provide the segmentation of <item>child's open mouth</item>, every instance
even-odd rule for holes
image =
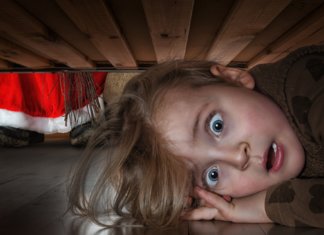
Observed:
[[[284,156],[283,153],[283,149],[282,145],[278,145],[277,143],[273,142],[268,151],[265,155],[265,160],[264,158],[265,163],[265,167],[268,172],[273,172],[277,171],[281,168],[283,161]]]

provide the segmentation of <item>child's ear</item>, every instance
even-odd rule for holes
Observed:
[[[210,69],[210,70],[212,74],[221,78],[231,83],[250,89],[254,89],[255,85],[255,83],[254,79],[250,73],[241,69],[228,67],[222,65],[218,65],[214,64]]]

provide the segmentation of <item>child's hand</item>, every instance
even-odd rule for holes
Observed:
[[[199,198],[203,201],[203,205],[197,208],[187,212],[183,215],[183,219],[190,220],[215,220],[230,221],[239,223],[243,222],[248,223],[267,223],[272,222],[267,216],[265,210],[265,200],[266,190],[253,195],[242,198],[234,199],[229,202],[225,200],[220,196],[214,193],[210,192],[196,186],[195,192]]]

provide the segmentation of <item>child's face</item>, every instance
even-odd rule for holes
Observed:
[[[238,197],[252,194],[265,189],[272,185],[297,176],[301,171],[304,164],[304,153],[301,145],[283,113],[276,104],[263,95],[245,88],[222,85],[212,85],[194,89],[187,88],[179,89],[173,89],[167,92],[164,99],[166,105],[155,115],[156,127],[169,141],[169,147],[174,153],[183,157],[189,164],[196,184],[222,195],[229,195],[233,197]]]

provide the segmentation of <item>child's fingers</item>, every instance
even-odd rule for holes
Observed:
[[[185,213],[182,217],[182,219],[187,220],[211,220],[216,219],[220,220],[218,211],[216,208],[204,207],[201,207],[194,209]]]
[[[218,70],[218,66],[219,65],[215,64],[211,66],[210,71],[214,76],[220,76],[221,74],[219,68]]]
[[[227,201],[227,202],[231,202],[232,201],[232,197],[228,195],[222,195],[223,199]]]
[[[237,222],[247,222],[258,223],[271,222],[271,220],[267,217],[264,206],[266,191],[263,191],[253,195],[246,197],[232,200],[231,202],[226,201],[223,197],[195,186],[194,192],[199,199],[204,202],[204,206],[192,210],[185,213],[183,217],[188,220],[208,220],[212,219],[219,220]]]
[[[233,218],[232,217],[234,210],[234,204],[225,200],[224,199],[224,198],[214,193],[205,190],[198,187],[197,188],[196,186],[195,191],[197,195],[201,200],[205,201],[205,204],[210,208],[217,209],[217,214],[214,210],[214,219],[221,220],[229,221]]]
[[[195,191],[199,197],[201,199],[207,204],[220,209],[228,209],[229,205],[231,205],[230,202],[229,202],[222,197],[214,193],[210,192],[196,186]]]

